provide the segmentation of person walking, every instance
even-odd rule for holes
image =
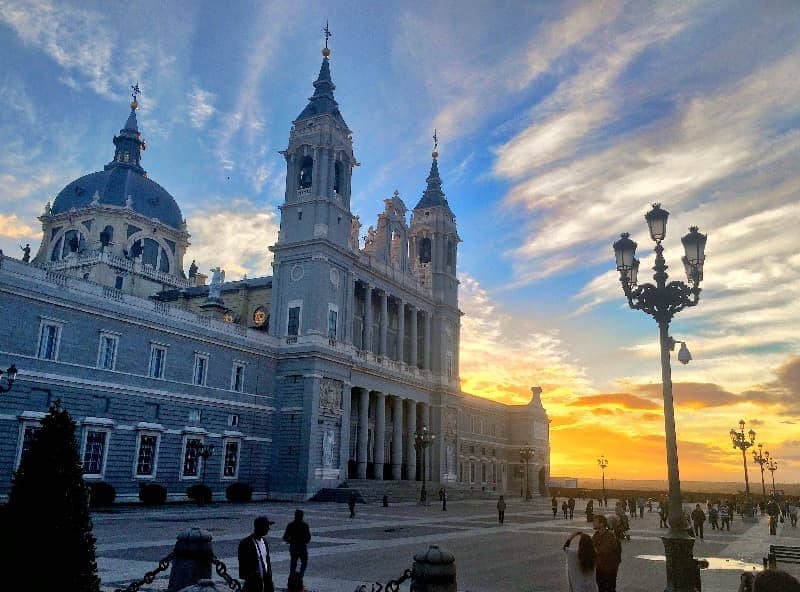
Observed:
[[[570,592],[598,592],[595,569],[596,559],[596,554],[591,537],[585,533],[575,532],[566,541],[563,546],[566,556],[566,568]],[[577,544],[572,543],[577,538]]]
[[[496,505],[498,513],[498,519],[501,526],[504,522],[504,518],[506,507],[506,503],[503,495],[500,495],[499,499]]]
[[[551,502],[551,507],[553,515],[553,519],[557,519],[558,507],[558,503],[557,498],[553,495]]]
[[[440,497],[442,505],[442,511],[447,511],[447,492],[445,488],[441,488],[440,493]]]
[[[593,521],[594,513],[593,509],[594,501],[593,499],[589,499],[586,504],[585,511],[587,518],[588,523]]]
[[[798,521],[798,512],[796,502],[792,502],[790,501],[787,506],[787,513],[789,517],[790,521],[791,527],[796,528]]]
[[[718,519],[719,515],[719,512],[716,504],[709,504],[708,511],[708,516],[710,524],[713,530],[717,530],[719,527]]]
[[[658,514],[659,512],[660,523],[659,527],[664,528],[668,527],[667,519],[668,515],[667,505],[663,499],[659,503]]]
[[[719,516],[721,523],[720,527],[720,531],[727,529],[730,532],[731,516],[730,517],[731,510],[726,500],[720,505],[719,512]]]
[[[572,520],[573,518],[576,501],[573,497],[569,497],[568,501],[569,519]]]
[[[355,493],[351,493],[348,499],[348,506],[350,513],[350,518],[354,518],[355,516],[355,509],[357,500],[356,497]]]
[[[241,541],[238,546],[239,576],[244,582],[243,592],[274,592],[274,585],[272,579],[272,571],[268,544],[266,540],[270,526],[275,523],[264,516],[259,516],[254,521],[253,532]]]
[[[303,520],[304,514],[303,510],[296,509],[294,521],[289,523],[284,531],[283,540],[290,546],[290,573],[297,573],[301,576],[305,574],[308,558],[308,553],[307,546],[311,539],[310,530],[307,523]],[[301,567],[297,570],[298,559]]]
[[[703,539],[704,537],[704,523],[706,520],[706,514],[702,509],[699,503],[697,503],[695,509],[691,512],[691,517],[694,529],[694,536]]]
[[[639,496],[637,500],[637,503],[639,511],[639,517],[643,519],[645,505],[645,501],[643,497]]]
[[[630,498],[628,501],[628,507],[630,514],[631,517],[635,518],[636,516],[636,503],[634,498]]]
[[[602,515],[595,515],[593,522],[594,532],[592,539],[596,554],[596,563],[595,567],[598,592],[616,592],[616,582],[619,565],[621,561],[621,543],[609,529],[606,517]]]
[[[564,519],[568,519],[569,510],[568,505],[566,500],[564,500],[561,505],[561,509],[563,514]]]

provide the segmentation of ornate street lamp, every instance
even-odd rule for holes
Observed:
[[[525,500],[529,502],[532,498],[529,482],[529,465],[531,458],[535,455],[535,450],[526,443],[520,450],[520,456],[521,462],[523,462],[525,466]]]
[[[0,370],[0,377],[5,373],[5,379],[7,386],[0,385],[0,394],[2,394],[10,391],[12,388],[18,372],[16,367],[13,363],[6,371]]]
[[[606,496],[605,485],[605,470],[608,465],[608,459],[604,455],[600,455],[602,456],[598,459],[598,465],[601,469],[602,473],[602,485],[603,499],[605,500]]]
[[[421,458],[422,476],[422,484],[419,503],[424,506],[427,502],[426,477],[426,456],[425,451],[435,440],[435,434],[430,433],[427,426],[422,426],[421,430],[416,432],[414,435],[414,446]]]
[[[665,237],[668,212],[655,203],[645,217],[651,237],[655,243],[654,284],[638,284],[639,261],[635,258],[636,244],[625,232],[613,246],[623,291],[632,309],[641,310],[653,317],[659,326],[661,357],[667,463],[669,483],[669,533],[662,538],[665,548],[667,579],[667,590],[674,592],[691,591],[699,582],[698,566],[692,555],[694,540],[686,532],[681,496],[671,375],[670,354],[676,343],[669,335],[669,325],[674,315],[684,309],[698,305],[705,255],[706,235],[699,233],[697,227],[691,227],[690,232],[681,239],[685,250],[684,263],[688,283],[673,280],[668,283],[667,265],[663,256],[662,242]],[[683,343],[678,360],[685,364],[692,358]]]
[[[759,443],[757,447],[758,451],[753,450],[753,457],[754,463],[760,465],[762,485],[762,495],[765,503],[766,501],[766,493],[764,476],[765,466],[769,461],[769,456],[770,456],[768,451],[763,451],[763,443]]]
[[[771,473],[772,479],[772,490],[773,496],[775,493],[775,482],[774,473],[778,467],[778,463],[774,459],[770,458],[768,463],[767,468]]]
[[[745,420],[740,420],[738,433],[735,428],[731,429],[729,433],[734,450],[739,448],[742,452],[743,463],[745,478],[745,489],[748,501],[750,497],[749,481],[746,454],[746,450],[753,446],[756,436],[756,432],[751,429],[746,434],[744,430],[745,424]]]
[[[202,479],[201,481],[204,485],[205,481],[206,469],[208,459],[212,457],[215,449],[215,446],[212,444],[208,444],[202,443],[197,445],[198,456],[202,458],[203,462],[202,473]]]

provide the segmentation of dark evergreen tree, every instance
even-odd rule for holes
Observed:
[[[67,590],[77,592],[98,592],[100,583],[97,573],[95,545],[88,503],[88,489],[83,478],[75,432],[75,422],[57,400],[42,421],[40,429],[15,474],[4,518],[7,526],[2,535],[6,549],[7,569],[3,570],[4,583],[10,584],[8,590]]]

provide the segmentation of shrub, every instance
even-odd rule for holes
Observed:
[[[240,503],[243,502],[250,502],[252,499],[252,495],[253,491],[251,486],[247,483],[243,482],[234,482],[226,488],[226,499],[230,502]]]
[[[153,506],[162,505],[166,502],[167,496],[167,491],[165,487],[156,483],[148,483],[140,486],[139,495],[139,499],[146,505]]]
[[[97,573],[95,544],[88,507],[89,492],[83,478],[75,432],[75,423],[57,399],[42,420],[41,426],[14,475],[2,532],[6,543],[3,558],[12,569],[4,570],[4,590],[72,590],[84,592],[98,592],[100,583]],[[20,569],[42,554],[44,545],[58,551],[47,554],[46,569]]]
[[[116,495],[115,488],[109,483],[102,481],[92,482],[88,485],[90,493],[89,502],[90,500],[90,507],[94,508],[113,505]]]
[[[200,504],[210,503],[212,499],[212,492],[209,486],[201,483],[192,485],[188,488],[186,493],[188,498]]]

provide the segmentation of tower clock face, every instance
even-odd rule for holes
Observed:
[[[263,309],[259,308],[254,312],[253,318],[254,324],[260,327],[266,323],[267,317],[266,313]]]

